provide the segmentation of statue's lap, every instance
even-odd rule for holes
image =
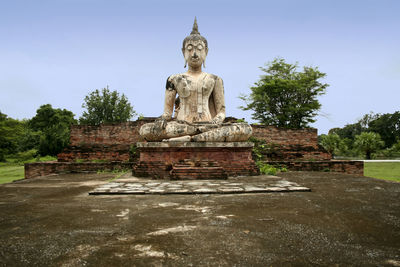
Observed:
[[[201,142],[235,142],[246,141],[252,135],[252,127],[246,123],[225,123],[221,124],[203,123],[194,123],[192,124],[183,122],[171,121],[164,127],[160,127],[159,123],[156,122],[143,125],[140,130],[140,134],[145,140],[153,142],[158,141],[180,141],[180,139],[173,139],[184,137],[187,139],[181,139],[186,141]]]

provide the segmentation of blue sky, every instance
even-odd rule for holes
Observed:
[[[107,86],[126,95],[138,113],[148,116],[158,116],[162,114],[166,79],[170,74],[184,72],[184,62],[181,52],[182,41],[190,33],[194,17],[197,16],[200,33],[208,39],[209,51],[204,71],[216,74],[224,80],[227,115],[251,121],[251,112],[244,112],[237,107],[244,103],[238,98],[240,93],[248,94],[253,83],[257,81],[262,73],[258,68],[277,57],[282,57],[288,62],[317,67],[328,75],[324,81],[329,84],[326,95],[320,97],[322,108],[316,122],[312,126],[324,134],[330,129],[354,122],[370,111],[378,113],[392,113],[400,109],[400,1],[393,0],[333,1],[326,0],[286,1],[246,1],[234,2],[226,0],[202,1],[182,1],[74,0],[29,1],[9,0],[0,0],[0,111],[11,117],[20,119],[33,117],[40,105],[50,103],[56,108],[63,108],[73,111],[77,118],[81,115],[83,99],[90,92]]]

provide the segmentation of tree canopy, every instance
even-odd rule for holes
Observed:
[[[344,145],[343,142],[337,134],[333,133],[333,134],[324,135],[324,134],[320,136],[321,141],[320,142],[320,143],[324,148],[327,151],[332,154],[333,157]]]
[[[317,97],[326,93],[326,89],[329,85],[318,81],[327,75],[321,72],[315,67],[303,67],[303,71],[297,71],[299,65],[286,63],[284,59],[276,58],[271,63],[266,64],[266,68],[259,68],[267,74],[261,76],[260,80],[251,88],[250,96],[242,95],[239,97],[246,102],[246,106],[239,107],[244,110],[253,110],[252,118],[264,124],[287,128],[299,128],[308,127],[310,123],[315,122],[315,117],[321,105]]]
[[[126,122],[134,116],[136,116],[136,113],[125,95],[122,93],[121,97],[117,91],[110,91],[108,87],[102,89],[101,91],[97,89],[86,96],[82,105],[82,107],[86,109],[83,113],[79,120],[80,124],[97,125],[107,123],[111,123]]]
[[[329,131],[330,134],[336,133],[343,139],[348,139],[354,141],[356,136],[364,132],[373,132],[378,133],[385,144],[384,148],[388,148],[400,141],[400,111],[393,112],[395,113],[378,114],[370,113],[365,115],[359,120],[355,123],[346,125],[342,128],[334,128]]]
[[[366,159],[371,159],[371,155],[374,151],[375,152],[384,146],[384,142],[381,139],[380,135],[376,133],[372,132],[364,132],[355,137],[355,145],[361,152],[365,153]]]
[[[24,128],[22,123],[19,121],[8,117],[7,115],[0,112],[0,161],[4,161],[7,154],[14,153],[18,151],[19,141],[19,136],[21,136]]]
[[[41,155],[56,155],[64,149],[69,143],[70,129],[70,125],[77,123],[72,112],[65,109],[55,109],[49,104],[40,106],[35,115],[28,123],[31,129],[34,131],[40,132],[39,151]]]

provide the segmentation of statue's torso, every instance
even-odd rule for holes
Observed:
[[[214,75],[203,72],[199,76],[193,77],[185,73],[181,74],[172,75],[169,80],[171,81],[180,98],[179,110],[176,119],[189,122],[200,122],[211,121],[214,115],[209,105],[210,97],[212,94],[218,77]]]

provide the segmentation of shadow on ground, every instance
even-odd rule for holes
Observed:
[[[330,173],[291,172],[280,175],[284,179],[311,188],[313,192],[270,193],[256,194],[172,195],[131,195],[89,196],[88,192],[112,178],[113,174],[67,174],[20,181],[0,186],[0,266],[133,266],[234,266],[359,265],[400,266],[400,183],[383,181],[370,178]]]

